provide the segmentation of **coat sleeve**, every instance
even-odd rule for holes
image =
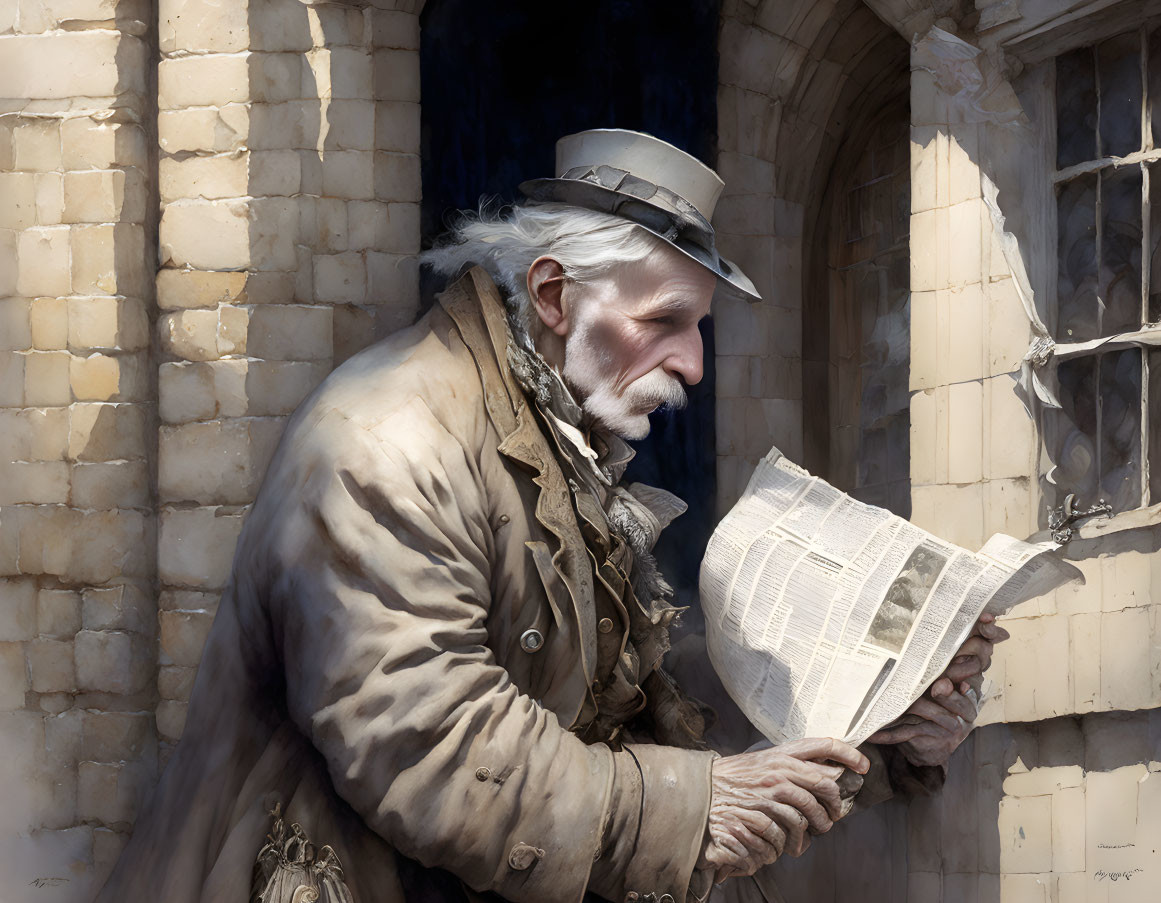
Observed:
[[[478,891],[491,890],[512,901],[580,900],[598,859],[594,890],[621,900],[629,891],[682,901],[700,848],[709,806],[709,754],[661,747],[615,752],[604,746],[587,746],[560,725],[555,715],[517,689],[486,647],[492,534],[483,486],[474,458],[423,406],[411,405],[393,433],[380,427],[374,435],[331,413],[298,439],[308,449],[276,490],[284,499],[272,521],[271,622],[284,665],[289,715],[324,756],[337,791],[393,848],[427,866],[448,869]]]

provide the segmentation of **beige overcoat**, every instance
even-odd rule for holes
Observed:
[[[613,900],[683,900],[702,841],[709,804],[710,753],[651,744],[585,745],[571,729],[590,712],[603,644],[625,645],[629,619],[598,632],[593,582],[603,574],[582,537],[564,474],[504,361],[508,331],[500,297],[491,280],[478,268],[455,284],[417,324],[364,351],[336,370],[292,418],[238,543],[231,583],[221,602],[193,690],[184,735],[99,900],[245,903],[275,805],[317,845],[333,847],[356,903],[463,899],[465,887],[513,901],[575,901],[591,890]],[[530,629],[544,637],[541,647],[527,652],[520,639]]]

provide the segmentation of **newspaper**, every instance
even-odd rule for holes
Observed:
[[[994,535],[977,554],[946,542],[887,511],[857,501],[799,467],[773,449],[759,465],[742,498],[714,531],[701,567],[700,590],[710,658],[725,687],[747,717],[773,743],[814,736],[835,737],[855,745],[896,720],[942,674],[984,611],[1000,615],[1019,603],[1081,576],[1079,571],[1052,554],[1055,543],[1032,544],[1001,534]]]

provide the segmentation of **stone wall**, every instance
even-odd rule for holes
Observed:
[[[6,4],[0,21],[0,139],[0,612],[0,739],[10,803],[3,812],[0,873],[22,888],[43,877],[36,899],[87,899],[87,887],[110,867],[182,726],[189,693],[241,524],[287,416],[333,366],[416,315],[419,230],[419,2],[325,3],[273,0],[223,4],[201,0],[45,0]]]
[[[154,380],[149,358],[152,285],[144,263],[153,254],[149,179],[151,98],[149,4],[138,0],[46,0],[42,3],[5,3],[0,22],[0,160],[0,522],[0,728],[5,794],[1,872],[10,879],[54,876],[82,891],[90,863],[103,870],[120,849],[141,797],[155,777],[156,745],[152,713],[155,698],[154,535],[150,466],[155,440]],[[39,830],[10,844],[9,838],[30,827]]]

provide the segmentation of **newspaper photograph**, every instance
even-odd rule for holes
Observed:
[[[774,744],[811,736],[834,737],[856,745],[897,719],[943,673],[983,612],[1001,615],[1019,603],[1083,576],[1055,554],[1056,543],[1028,543],[999,533],[975,553],[945,541],[885,510],[859,502],[804,470],[773,449],[759,464],[740,500],[714,531],[701,566],[700,589],[710,659],[728,692],[753,724]]]

